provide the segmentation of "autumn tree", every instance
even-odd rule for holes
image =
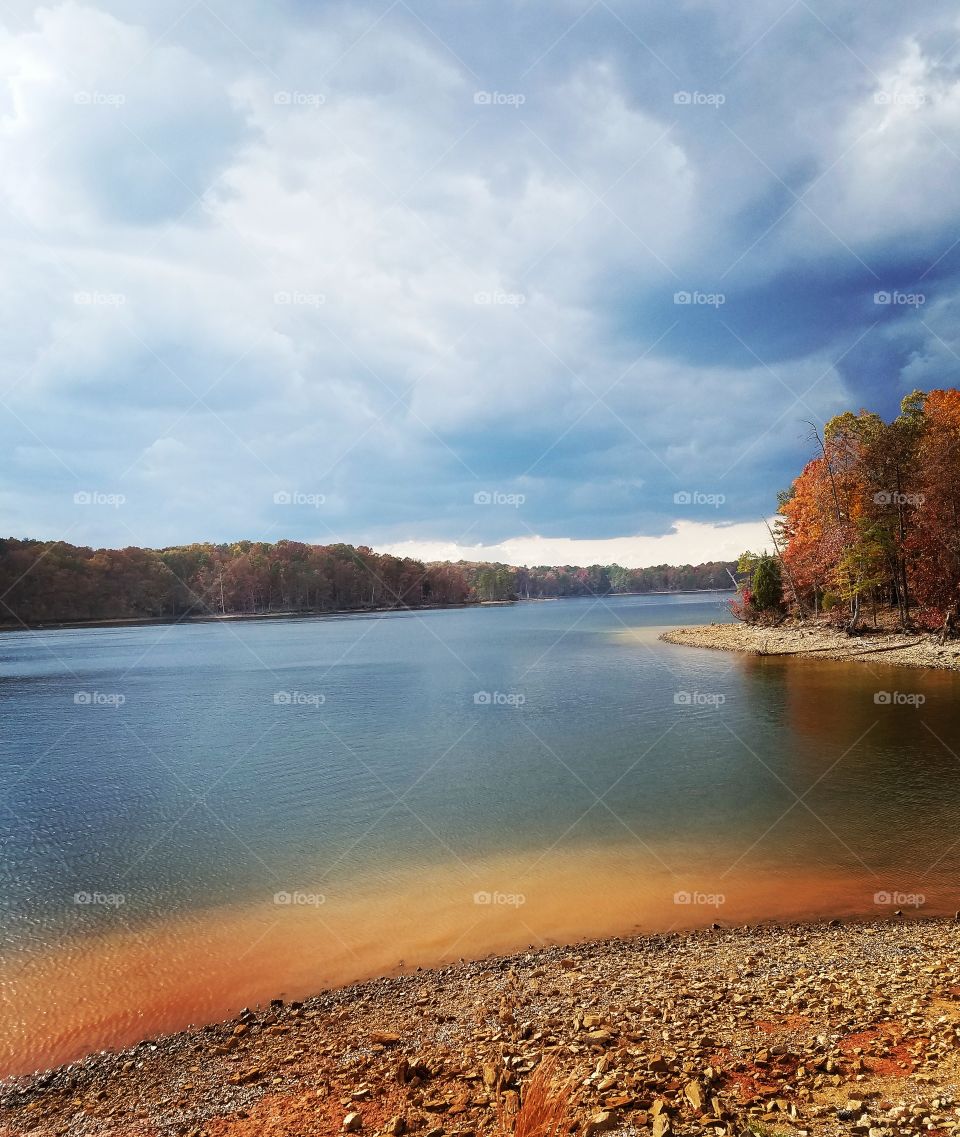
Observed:
[[[895,609],[901,629],[913,626],[913,607],[920,607],[915,621],[926,628],[941,624],[960,601],[960,392],[952,389],[911,393],[902,402],[900,412],[890,423],[870,411],[846,412],[827,422],[823,435],[815,435],[820,454],[809,462],[780,500],[779,536],[784,540],[783,562],[799,599],[843,614],[850,632],[856,631],[864,603],[869,602],[876,623],[878,605]]]

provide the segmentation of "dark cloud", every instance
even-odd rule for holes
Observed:
[[[414,0],[394,6],[206,3],[177,20],[156,0],[35,5],[13,0],[1,21],[0,66],[6,78],[0,139],[4,237],[15,252],[0,275],[5,310],[0,390],[0,529],[115,544],[251,537],[490,543],[533,534],[594,540],[669,533],[677,522],[729,527],[761,517],[810,452],[808,421],[864,404],[891,415],[906,389],[957,383],[956,300],[960,267],[956,181],[960,135],[960,70],[955,11],[937,3],[917,12],[898,4],[686,5],[435,3]],[[126,495],[124,507],[98,511],[73,506],[79,488]],[[523,507],[477,508],[473,496],[482,489],[523,496]],[[287,489],[323,498],[322,505],[276,505]],[[710,528],[683,530],[710,556]]]

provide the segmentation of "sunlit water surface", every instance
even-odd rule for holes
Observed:
[[[581,937],[773,918],[953,911],[960,906],[960,737],[955,674],[782,658],[758,659],[659,643],[662,627],[725,619],[724,595],[569,600],[451,611],[319,619],[13,633],[0,636],[0,848],[0,1073],[26,1071],[225,1014],[243,1005],[409,967]]]

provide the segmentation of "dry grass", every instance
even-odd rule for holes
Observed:
[[[572,1101],[574,1086],[572,1076],[559,1083],[556,1076],[557,1066],[555,1059],[541,1063],[527,1084],[524,1092],[522,1104],[515,1117],[511,1117],[501,1110],[497,1132],[505,1137],[559,1137],[570,1132],[573,1120]]]

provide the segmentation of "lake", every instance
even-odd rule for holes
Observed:
[[[0,637],[0,842],[0,1073],[24,1072],[230,1013],[244,1005],[422,965],[578,938],[768,919],[954,912],[960,905],[960,739],[956,674],[822,661],[747,657],[662,644],[656,637],[664,627],[726,619],[725,594],[535,601],[511,606],[321,618],[7,633]]]

